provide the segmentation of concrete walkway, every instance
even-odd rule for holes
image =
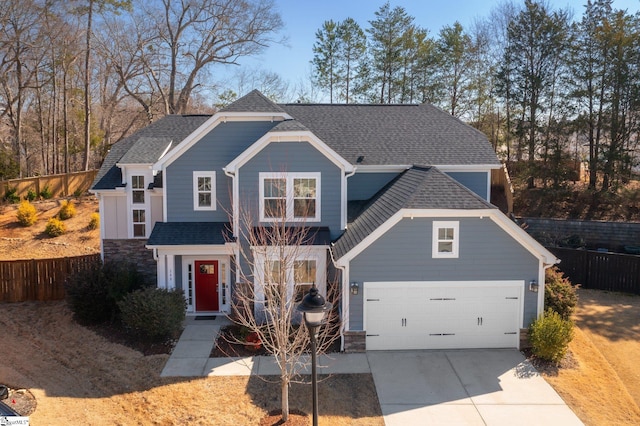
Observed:
[[[514,425],[575,426],[583,424],[552,388],[518,350],[377,351],[353,354],[335,353],[318,357],[318,374],[372,373],[384,420],[387,426],[434,425],[482,425],[499,426]],[[259,356],[240,358],[209,358],[210,353],[221,327],[230,323],[224,316],[212,321],[187,320],[183,333],[161,373],[163,377],[193,377],[247,375],[279,375],[279,370],[272,356]]]
[[[239,358],[210,358],[214,343],[222,327],[232,323],[223,316],[219,316],[214,320],[201,320],[187,319],[185,328],[161,374],[162,377],[187,377],[249,375],[279,375],[279,369],[273,358],[269,356],[259,356]],[[339,353],[335,354],[322,355],[318,357],[318,374],[371,373],[365,353],[349,354]],[[310,374],[310,364],[309,371],[302,371],[303,374]],[[309,364],[306,359],[302,359],[303,364]]]

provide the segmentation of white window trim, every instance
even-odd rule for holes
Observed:
[[[151,230],[151,212],[149,192],[147,189],[147,185],[152,181],[151,173],[137,169],[127,169],[126,174],[127,210],[128,237],[131,239],[145,239],[149,237]],[[144,211],[145,218],[145,222],[133,222],[133,210],[140,210]],[[144,191],[144,203],[133,203],[133,191]],[[144,224],[145,228],[145,236],[134,236],[134,224]],[[143,188],[133,188],[133,176],[142,176],[144,180]]]
[[[194,211],[215,211],[217,208],[216,185],[216,171],[193,171],[193,205]],[[198,201],[199,201],[198,180],[199,177],[211,177],[211,206],[199,206]]]
[[[285,172],[281,173],[275,172],[261,172],[259,175],[259,213],[261,222],[272,222],[279,221],[281,218],[275,218],[265,217],[264,204],[264,183],[265,179],[286,179],[286,218],[287,222],[321,222],[321,173],[315,172]],[[299,178],[312,178],[316,180],[315,217],[310,217],[294,218],[293,180]]]
[[[432,244],[432,258],[459,258],[459,242],[460,238],[459,231],[459,221],[433,221]],[[444,228],[453,228],[454,236],[452,242],[452,252],[438,252],[438,245],[439,241],[438,236],[438,230]]]
[[[323,246],[305,246],[303,247],[286,247],[287,251],[292,250],[295,254],[294,261],[314,260],[316,263],[316,279],[315,284],[321,294],[326,294],[327,247]],[[264,292],[266,264],[267,260],[280,260],[279,251],[279,247],[274,246],[268,247],[252,247],[255,261],[254,268],[254,289],[257,302],[265,302]],[[294,290],[295,282],[293,270],[293,261],[286,272],[287,280],[287,296],[290,302],[294,294]],[[293,255],[290,251],[284,255],[289,257]],[[294,252],[299,250],[299,254]]]

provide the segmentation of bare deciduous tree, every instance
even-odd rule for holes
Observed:
[[[257,212],[243,208],[239,213],[238,251],[236,257],[238,275],[234,295],[232,319],[237,323],[255,333],[266,350],[272,354],[280,370],[281,400],[282,417],[285,422],[289,415],[288,391],[291,383],[301,381],[300,374],[309,363],[308,357],[303,357],[309,346],[309,337],[301,315],[296,309],[297,304],[308,292],[312,285],[316,285],[329,303],[338,306],[338,287],[334,276],[327,276],[327,251],[312,244],[316,236],[314,230],[303,223],[292,224],[283,205],[285,201],[272,203],[265,207],[265,214],[274,220],[268,224],[256,222]],[[318,353],[325,352],[339,337],[339,319],[336,310],[327,314],[326,324],[320,328]],[[307,209],[308,205],[299,208]]]

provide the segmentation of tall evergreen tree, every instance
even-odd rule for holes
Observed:
[[[353,18],[348,18],[339,24],[337,29],[338,41],[338,50],[337,54],[338,64],[338,77],[339,95],[347,104],[350,103],[352,90],[353,81],[357,78],[359,65],[366,52],[366,34]]]
[[[437,43],[438,48],[441,60],[440,67],[440,74],[441,80],[447,91],[446,108],[452,115],[459,117],[468,111],[469,105],[470,90],[469,81],[471,70],[471,54],[472,42],[470,36],[464,32],[462,25],[457,21],[451,26],[446,26],[441,29]]]
[[[315,35],[316,41],[313,46],[313,50],[314,56],[311,62],[313,67],[314,78],[318,86],[329,91],[330,101],[333,104],[335,85],[339,82],[338,71],[338,47],[339,43],[338,24],[332,20],[324,22],[321,29],[317,30]]]
[[[559,11],[551,12],[544,3],[526,0],[524,8],[509,25],[508,30],[509,43],[505,52],[505,61],[513,65],[509,74],[501,74],[501,78],[510,80],[502,83],[513,88],[513,95],[521,108],[519,121],[517,125],[521,140],[527,153],[530,173],[534,170],[539,131],[539,116],[551,100],[549,96],[553,94],[551,90],[554,84],[558,58],[566,57],[566,53],[569,25],[569,20],[566,12]],[[531,189],[534,185],[534,177],[531,173],[527,183]]]
[[[376,19],[370,22],[371,27],[367,30],[371,36],[372,76],[373,86],[378,94],[377,98],[380,103],[391,103],[396,101],[400,95],[398,80],[398,74],[403,65],[402,51],[406,33],[412,28],[414,18],[408,15],[405,9],[398,6],[392,9],[388,1],[375,13]]]

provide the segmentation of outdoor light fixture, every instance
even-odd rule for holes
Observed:
[[[353,295],[358,295],[359,291],[359,286],[357,282],[352,282],[350,286],[352,296]]]
[[[537,293],[539,289],[539,285],[536,280],[531,280],[529,283],[529,289],[532,293],[533,292]]]
[[[312,367],[312,385],[313,407],[313,426],[318,426],[318,400],[316,363],[317,349],[317,337],[319,328],[323,323],[327,312],[331,310],[332,304],[325,301],[324,297],[319,294],[317,288],[314,284],[306,295],[296,309],[302,313],[307,328],[309,333],[311,345]]]

